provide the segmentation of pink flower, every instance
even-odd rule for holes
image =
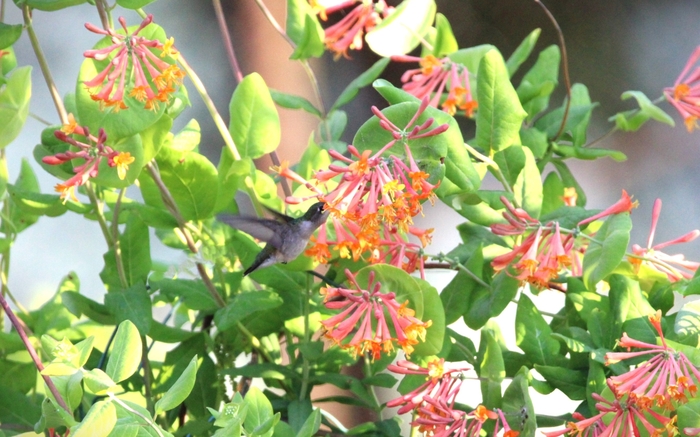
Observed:
[[[91,135],[87,127],[78,127],[73,115],[69,113],[69,123],[54,133],[57,139],[78,149],[77,151],[71,150],[42,158],[42,162],[49,165],[59,165],[75,159],[81,159],[85,162],[72,168],[76,175],[63,182],[56,185],[55,190],[60,193],[64,202],[70,197],[77,201],[74,191],[76,187],[84,184],[89,178],[97,176],[100,162],[105,157],[110,167],[117,167],[119,178],[124,179],[129,166],[136,159],[127,152],[119,152],[106,145],[107,136],[104,130],[100,129],[97,137]],[[80,141],[68,136],[73,133],[86,137],[86,142]]]
[[[425,340],[426,329],[431,325],[431,321],[424,322],[414,317],[414,311],[407,307],[408,301],[400,304],[396,301],[394,292],[380,293],[381,283],[374,282],[375,272],[370,273],[367,289],[363,289],[357,282],[354,275],[346,269],[346,276],[355,289],[335,287],[322,288],[321,293],[325,295],[325,306],[330,309],[343,310],[337,314],[321,322],[326,330],[325,336],[345,349],[349,349],[355,354],[369,352],[375,360],[381,357],[381,351],[388,352],[392,351],[396,342],[408,357],[419,340]],[[349,337],[354,330],[354,335]]]
[[[669,103],[676,108],[684,120],[687,130],[691,133],[697,126],[697,121],[700,116],[700,67],[695,66],[700,58],[700,47],[697,47],[691,55],[682,71],[674,83],[673,87],[664,88],[663,93]]]
[[[632,201],[631,196],[629,196],[625,190],[622,190],[622,196],[620,200],[603,211],[579,222],[577,226],[582,226],[604,217],[605,217],[626,212],[631,212],[632,209],[638,207],[638,201]]]
[[[336,5],[327,8],[320,14],[323,18],[326,14],[334,12],[348,6],[359,3],[337,23],[325,29],[325,44],[328,49],[334,52],[336,60],[341,56],[348,57],[348,50],[360,50],[363,46],[363,40],[364,34],[370,31],[393,11],[393,7],[389,7],[384,0],[352,0],[350,1],[340,2]],[[318,10],[318,2],[314,2]]]
[[[129,95],[141,102],[145,102],[145,108],[156,110],[160,102],[167,102],[175,87],[181,83],[184,73],[175,65],[162,60],[152,52],[153,48],[161,51],[160,57],[176,57],[178,53],[173,47],[173,38],[164,43],[156,40],[149,40],[137,34],[153,21],[153,15],[148,15],[134,32],[128,34],[125,18],[120,17],[119,21],[124,30],[124,35],[116,33],[113,29],[104,30],[89,23],[84,24],[86,28],[92,32],[111,37],[113,44],[101,49],[86,50],[83,56],[100,61],[108,59],[112,53],[116,52],[106,67],[92,79],[84,82],[88,89],[100,89],[90,96],[101,104],[116,111],[128,108],[123,100],[126,86],[133,76],[133,83]]]
[[[652,215],[652,222],[646,248],[643,248],[635,243],[632,247],[632,251],[635,256],[627,258],[638,270],[643,263],[667,275],[669,281],[674,282],[684,278],[689,279],[694,275],[689,272],[694,272],[700,267],[700,263],[685,260],[685,256],[681,254],[673,255],[667,255],[659,250],[671,245],[689,242],[697,238],[700,234],[700,230],[694,230],[682,236],[672,240],[652,246],[654,235],[661,209],[662,204],[660,199],[657,199],[654,204]],[[675,266],[683,268],[690,271],[680,270]]]
[[[316,245],[306,252],[320,262],[327,262],[331,255],[331,249],[336,251],[341,258],[365,259],[373,263],[388,263],[411,272],[419,268],[422,274],[424,258],[421,251],[430,241],[431,230],[423,230],[413,226],[413,218],[422,212],[422,200],[434,201],[436,185],[428,182],[429,175],[419,168],[408,144],[410,140],[429,137],[443,133],[449,125],[433,126],[435,120],[431,118],[419,125],[417,120],[429,104],[425,99],[416,113],[403,129],[398,127],[376,108],[371,109],[378,118],[381,127],[391,132],[393,139],[377,152],[367,150],[360,152],[355,146],[349,145],[350,158],[333,150],[329,152],[332,158],[344,165],[331,164],[327,169],[316,171],[312,183],[291,170],[286,163],[275,169],[280,175],[303,185],[314,194],[304,198],[289,197],[285,200],[289,203],[298,203],[315,198],[322,199],[328,206],[332,220],[320,228],[319,237],[314,239]],[[404,144],[405,160],[396,155],[384,156],[398,141]],[[338,184],[326,194],[318,187],[332,180],[336,180]],[[421,244],[409,242],[409,235],[415,236]]]
[[[632,339],[625,332],[619,344],[622,347],[644,349],[637,352],[610,352],[605,355],[606,364],[610,364],[627,359],[647,355],[653,355],[650,359],[626,373],[609,378],[610,384],[615,387],[616,391],[622,394],[628,393],[636,398],[638,403],[650,405],[654,403],[659,407],[669,409],[674,409],[672,401],[683,403],[687,402],[689,396],[694,397],[697,391],[697,385],[700,381],[700,373],[682,352],[676,351],[667,346],[661,327],[661,311],[648,318],[661,338],[661,345],[651,344]]]
[[[421,99],[430,98],[430,105],[436,107],[440,104],[443,110],[451,115],[455,114],[458,109],[463,111],[467,117],[472,117],[478,106],[476,101],[472,97],[469,79],[469,70],[464,66],[454,62],[448,57],[438,59],[432,54],[422,58],[400,55],[402,56],[392,56],[392,60],[402,62],[419,62],[420,68],[406,71],[400,79],[404,84],[402,88],[407,92]],[[443,94],[446,88],[448,92],[447,96],[443,101]]]

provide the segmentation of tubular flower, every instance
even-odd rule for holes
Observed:
[[[579,222],[577,226],[582,226],[604,217],[605,217],[626,212],[632,212],[630,211],[638,206],[638,201],[632,201],[632,199],[625,190],[622,190],[622,197],[615,203],[603,211]]]
[[[348,58],[348,50],[360,50],[363,46],[363,35],[370,31],[392,12],[394,8],[388,6],[384,0],[351,0],[338,3],[323,9],[317,1],[313,2],[312,7],[317,10],[322,19],[328,14],[352,5],[357,5],[337,23],[325,29],[325,37],[324,42],[327,48],[335,53],[335,60],[342,56]]]
[[[700,45],[692,53],[685,66],[672,87],[664,88],[663,92],[666,99],[671,105],[675,107],[683,118],[688,132],[691,132],[698,127],[697,121],[700,116],[700,68],[696,65],[700,57]]]
[[[517,245],[509,252],[494,258],[491,264],[498,271],[512,266],[513,276],[540,289],[549,288],[552,280],[558,277],[561,272],[568,269],[574,277],[581,274],[580,251],[575,246],[575,239],[571,233],[562,237],[558,222],[549,222],[544,226],[522,209],[514,207],[504,196],[502,201],[507,208],[503,215],[508,224],[492,224],[491,229],[494,234],[511,236],[516,235],[521,235],[534,228],[535,232],[530,233],[521,244]]]
[[[638,404],[651,406],[655,404],[658,408],[674,409],[672,402],[684,403],[688,401],[688,396],[694,397],[697,391],[697,385],[700,381],[700,373],[682,352],[675,351],[666,344],[661,327],[661,311],[648,318],[659,335],[662,345],[651,344],[632,339],[624,333],[619,343],[621,347],[644,349],[637,352],[610,352],[605,355],[606,364],[611,364],[626,359],[652,354],[652,358],[626,373],[609,378],[610,383],[614,386],[617,392],[635,397]]]
[[[657,199],[654,204],[652,215],[652,222],[646,248],[643,248],[636,244],[632,245],[632,251],[635,256],[627,258],[638,270],[643,263],[667,275],[669,281],[675,282],[684,278],[688,279],[693,276],[691,272],[695,272],[700,265],[700,263],[685,260],[685,256],[681,254],[673,255],[667,255],[659,250],[671,245],[676,244],[689,242],[697,238],[700,234],[700,230],[694,230],[676,239],[661,243],[652,246],[654,235],[661,209],[662,204],[660,199]],[[683,268],[690,271],[680,270],[676,266]]]
[[[423,273],[424,257],[421,252],[430,242],[432,230],[419,229],[413,225],[413,217],[422,213],[422,200],[434,201],[434,190],[439,186],[428,181],[429,175],[421,170],[413,157],[408,141],[440,134],[447,129],[447,124],[433,127],[434,119],[429,119],[419,126],[416,121],[429,105],[425,99],[405,129],[398,128],[377,109],[373,108],[381,126],[392,133],[394,139],[374,154],[369,150],[360,151],[352,145],[347,147],[352,157],[347,157],[333,150],[329,152],[332,158],[346,165],[331,164],[327,169],[315,172],[313,184],[291,170],[286,163],[274,168],[280,175],[303,185],[314,193],[306,198],[288,197],[287,203],[299,203],[316,197],[327,203],[332,220],[320,227],[319,236],[313,240],[319,247],[314,246],[306,253],[320,262],[327,262],[332,249],[342,258],[365,259],[372,263],[389,263],[413,273],[417,268]],[[404,143],[405,160],[396,155],[383,156],[398,140]],[[318,186],[332,180],[338,180],[337,185],[325,195]],[[412,234],[421,244],[408,241]]]
[[[421,99],[428,98],[431,106],[438,107],[438,104],[446,112],[453,116],[458,110],[464,111],[466,117],[473,117],[474,113],[478,106],[472,95],[469,80],[469,71],[465,66],[452,61],[449,57],[439,59],[432,55],[421,58],[412,56],[399,55],[392,56],[392,60],[402,62],[419,62],[420,68],[409,70],[402,75],[401,80],[404,84],[402,88],[407,92]],[[443,100],[443,94],[447,90],[447,95]]]
[[[355,354],[369,352],[374,359],[379,359],[383,350],[386,354],[394,349],[394,343],[398,344],[407,356],[413,351],[413,347],[421,340],[425,341],[426,329],[431,325],[431,321],[423,322],[414,316],[414,311],[407,307],[408,301],[401,304],[396,301],[394,292],[380,293],[381,283],[374,282],[375,274],[371,271],[367,289],[363,289],[357,282],[354,275],[346,269],[346,276],[354,288],[326,287],[321,289],[326,307],[330,309],[343,310],[337,314],[321,322],[326,330],[325,336],[343,348],[351,350]],[[356,332],[350,339],[351,331]]]
[[[148,15],[134,32],[128,33],[125,19],[120,16],[119,21],[124,30],[124,34],[120,34],[112,29],[105,30],[88,23],[84,26],[92,32],[111,37],[112,44],[104,48],[84,51],[84,56],[99,61],[109,60],[107,66],[92,79],[84,82],[85,86],[90,90],[92,99],[99,102],[102,107],[112,108],[116,111],[127,108],[123,98],[128,83],[133,78],[128,95],[143,103],[146,109],[157,110],[160,102],[167,102],[177,86],[181,84],[184,74],[175,64],[167,62],[161,58],[166,57],[177,58],[178,52],[174,49],[172,38],[164,43],[156,40],[149,40],[137,34],[153,21],[153,15]]]
[[[59,165],[75,159],[84,159],[83,163],[72,168],[76,175],[63,182],[56,185],[55,190],[60,193],[64,202],[70,197],[77,201],[74,192],[76,187],[84,184],[89,178],[97,176],[100,162],[103,158],[107,158],[107,164],[111,167],[117,167],[119,178],[124,179],[129,166],[136,159],[127,152],[119,152],[106,145],[107,136],[104,130],[100,129],[97,137],[91,135],[87,127],[77,126],[74,117],[70,114],[68,124],[63,126],[61,130],[53,132],[57,139],[70,145],[77,149],[64,152],[42,158],[42,162],[49,165]],[[86,138],[85,142],[76,140],[68,135],[73,132]]]

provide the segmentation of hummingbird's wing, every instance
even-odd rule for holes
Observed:
[[[234,228],[247,233],[257,239],[267,242],[276,248],[280,248],[282,244],[282,237],[285,225],[275,220],[267,219],[261,219],[252,217],[225,215],[219,215],[218,219]]]
[[[270,208],[264,205],[263,206],[264,208],[278,220],[285,223],[289,223],[296,219],[293,218]]]

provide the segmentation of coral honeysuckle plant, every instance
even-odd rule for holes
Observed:
[[[25,22],[0,24],[0,148],[12,147],[29,113],[31,67],[17,65],[13,44],[26,31],[56,108],[55,117],[35,136],[34,163],[24,161],[17,176],[1,171],[0,303],[6,316],[0,319],[0,436],[338,436],[661,436],[700,435],[699,305],[686,297],[700,294],[699,264],[669,250],[700,236],[696,229],[667,242],[654,241],[662,201],[654,203],[648,242],[629,242],[636,200],[621,187],[619,200],[603,210],[586,209],[586,196],[569,167],[573,161],[625,156],[587,137],[594,108],[585,84],[570,82],[565,47],[552,44],[534,55],[540,31],[535,28],[508,57],[492,44],[461,48],[452,31],[459,19],[439,14],[434,0],[288,0],[284,28],[271,16],[263,0],[253,0],[293,50],[290,58],[303,64],[318,101],[268,88],[261,74],[241,71],[226,25],[221,27],[237,85],[230,101],[228,127],[201,81],[176,42],[178,29],[164,29],[148,9],[152,0],[88,0],[94,11],[81,31],[102,37],[92,48],[72,39],[68,45],[84,56],[73,89],[59,90],[49,71],[70,66],[48,64],[34,29],[32,15],[73,7],[86,0],[15,0]],[[19,304],[7,283],[13,241],[42,216],[53,217],[70,213],[101,231],[108,249],[99,275],[105,287],[102,300],[81,295],[79,277],[68,271],[51,300],[29,311]],[[648,121],[675,124],[660,104],[678,111],[688,131],[696,130],[700,113],[700,47],[656,101],[635,90],[622,93],[639,107],[610,116],[611,132],[634,132]],[[374,52],[380,59],[345,87],[330,107],[324,106],[310,58],[328,56],[347,64],[360,49]],[[318,123],[297,162],[280,161],[275,154],[282,136],[277,107],[308,112]],[[224,144],[216,164],[200,153],[197,121],[173,130],[175,119],[186,116],[191,99],[202,99]],[[431,238],[445,231],[438,218],[429,228],[415,220],[439,201],[465,219],[457,228],[461,239],[441,253],[430,253]],[[370,87],[387,103],[366,108],[370,117],[354,132],[346,132],[346,107],[363,87]],[[165,265],[151,256],[151,238],[187,255],[194,270]],[[558,416],[531,396],[558,390],[571,400],[571,412]],[[515,308],[515,345],[509,345],[495,319],[509,306]],[[559,294],[565,304],[555,312],[542,312],[534,295]],[[41,192],[35,171],[55,177],[55,193]],[[390,62],[406,71],[395,84],[381,78]],[[257,169],[254,160],[270,154],[275,166]],[[435,271],[451,272],[449,284],[437,286]],[[343,407],[365,421],[345,423]],[[125,10],[135,10],[141,22],[126,22]],[[477,402],[465,392],[481,387]],[[223,24],[220,0],[212,2]],[[552,95],[557,89],[566,97],[558,103]]]

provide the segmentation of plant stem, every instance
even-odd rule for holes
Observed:
[[[145,166],[147,170],[161,193],[161,197],[166,207],[178,223],[178,227],[183,235],[190,251],[194,254],[198,253],[198,249],[186,224],[180,212],[174,199],[162,180],[156,166],[155,159]],[[201,262],[196,262],[197,269],[208,291],[219,307],[223,307],[227,305],[211,280],[205,266]]]
[[[93,205],[94,211],[96,215],[98,223],[109,248],[113,248],[114,244],[113,237],[112,233],[111,233],[105,217],[103,213],[103,208],[96,195],[91,183],[86,183],[84,186],[91,203]]]
[[[68,122],[67,114],[61,98],[54,81],[44,54],[41,48],[32,24],[30,8],[25,4],[22,8],[24,21],[31,44],[48,88],[61,122],[61,124],[67,124]]]
[[[310,310],[311,290],[313,283],[313,277],[310,275],[306,275],[306,299],[304,299],[304,334],[303,343],[308,347],[311,334],[310,331],[310,319],[309,321]],[[306,396],[306,392],[308,389],[310,368],[310,364],[308,359],[304,353],[300,351],[302,358],[302,383],[299,396],[299,400],[304,400]]]
[[[112,223],[112,240],[117,271],[122,287],[126,290],[130,285],[127,279],[122,258],[121,245],[119,238],[119,219],[118,221],[119,212],[125,188],[122,188],[119,193],[118,197],[113,210]]]
[[[1,293],[0,294],[0,303],[25,346],[37,369],[40,373],[43,371],[44,367],[33,346],[29,340],[20,322]],[[62,397],[57,388],[49,376],[45,375],[41,375],[57,403],[70,414],[73,414],[65,401]]]
[[[153,421],[136,410],[132,408],[118,398],[111,392],[107,392],[107,394],[112,401],[118,404],[126,410],[130,412],[143,419],[149,426],[155,430],[159,437],[164,437],[159,428]]]
[[[445,263],[427,264],[423,267],[428,268],[439,268],[457,270],[461,271],[465,273],[469,276],[476,282],[487,289],[491,289],[491,286],[464,265],[459,262],[458,260],[450,258],[443,254],[439,254],[437,255],[426,255],[432,258],[441,261],[448,261]]]

